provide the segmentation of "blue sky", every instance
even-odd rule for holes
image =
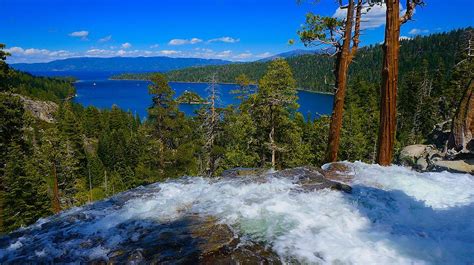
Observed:
[[[297,4],[296,0],[158,0],[152,1],[90,0],[0,0],[0,42],[6,44],[8,49],[13,55],[8,62],[41,62],[70,57],[89,56],[100,57],[123,56],[159,56],[216,58],[237,61],[251,61],[271,55],[303,47],[300,43],[289,47],[288,40],[296,37],[295,33],[303,22],[305,14],[309,11],[325,15],[337,15],[335,0],[321,0],[316,4]],[[425,0],[426,6],[417,10],[413,21],[403,25],[401,36],[409,37],[445,31],[456,28],[474,26],[474,0]],[[367,15],[362,45],[377,43],[383,41],[384,7],[373,8]]]

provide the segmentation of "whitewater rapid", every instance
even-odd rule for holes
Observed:
[[[35,225],[22,229],[29,231],[27,235],[12,240],[6,248],[0,250],[0,261],[12,261],[23,247],[36,244],[35,253],[39,258],[61,256],[67,249],[68,255],[84,259],[107,258],[107,254],[121,244],[140,236],[124,229],[122,225],[132,220],[139,220],[145,225],[149,222],[167,222],[178,219],[188,213],[215,216],[220,223],[229,225],[244,240],[263,243],[277,253],[283,261],[316,264],[474,264],[474,176],[465,174],[441,173],[418,173],[399,166],[383,167],[356,162],[345,164],[351,168],[352,179],[349,183],[353,189],[351,194],[326,189],[309,192],[301,192],[297,183],[288,178],[269,177],[265,182],[249,181],[244,178],[214,179],[191,177],[155,184],[128,192],[131,198],[121,201],[122,195],[110,200],[70,210],[53,217],[39,220]],[[92,237],[106,238],[101,244],[91,249],[78,247]],[[68,220],[69,224],[62,227],[52,227],[47,224],[58,220]],[[60,242],[53,240],[52,234],[60,231],[67,240]]]

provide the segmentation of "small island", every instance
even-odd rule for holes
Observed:
[[[177,97],[176,101],[181,104],[189,104],[196,105],[203,104],[207,104],[207,102],[200,96],[197,93],[190,91],[185,90],[183,94],[178,97]]]

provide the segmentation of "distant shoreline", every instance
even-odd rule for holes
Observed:
[[[302,91],[306,92],[313,93],[328,95],[334,95],[334,93],[321,91],[315,91],[301,88],[297,88],[297,91]],[[149,81],[151,80],[143,79],[120,79],[108,78],[108,80],[113,81]],[[207,82],[199,82],[193,81],[195,82],[187,81],[170,81],[168,82],[177,83],[181,83],[200,84],[210,84]],[[219,84],[232,85],[237,85],[237,83],[221,82],[217,83]],[[253,84],[251,85],[255,85],[257,84]]]

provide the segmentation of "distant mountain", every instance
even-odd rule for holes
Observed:
[[[304,55],[308,55],[321,54],[321,51],[319,50],[308,50],[296,49],[298,50],[294,50],[282,53],[275,55],[259,60],[259,62],[265,62],[273,60],[279,58],[290,58],[299,56]]]
[[[57,60],[45,63],[25,63],[11,64],[12,67],[18,70],[30,72],[57,71],[87,71],[120,72],[152,72],[164,72],[198,66],[223,65],[231,63],[230,61],[215,59],[185,58],[157,57],[118,57],[106,58],[84,57],[78,58],[70,58],[61,60]]]

